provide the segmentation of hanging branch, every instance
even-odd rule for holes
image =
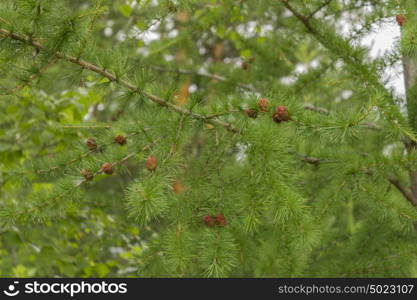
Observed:
[[[308,32],[315,36],[318,41],[325,47],[331,51],[335,52],[334,45],[327,43],[326,44],[326,40],[318,30],[316,30],[310,22],[313,19],[301,14],[291,5],[290,5],[288,0],[281,0],[285,7],[304,25]],[[395,112],[398,118],[394,118],[391,112],[386,111],[381,105],[378,105],[382,112],[393,126],[395,127],[412,141],[417,142],[417,139],[413,132],[403,127],[400,121],[404,121],[403,119],[399,120],[398,119],[403,117],[397,108]],[[362,63],[357,57],[347,56],[342,56],[341,58],[345,63],[357,65],[362,67],[368,69],[368,65]],[[381,83],[377,82],[377,79],[371,80],[362,75],[361,77],[364,81],[368,85],[374,86],[382,91],[386,94],[388,93]]]
[[[25,215],[34,213],[40,210],[46,206],[54,206],[57,202],[59,200],[66,196],[69,193],[73,191],[90,180],[86,178],[81,180],[74,185],[70,188],[64,191],[51,199],[48,199],[39,204],[32,207],[26,210],[22,210],[18,212],[13,214],[15,218]],[[143,152],[147,150],[160,141],[164,137],[159,137],[136,152],[132,152],[121,159],[110,164],[114,166],[121,164],[125,162],[139,153]],[[105,172],[101,169],[92,174],[94,177]]]
[[[417,207],[417,197],[414,196],[410,189],[406,187],[401,183],[399,179],[393,176],[389,176],[387,179],[404,197],[406,199],[415,207]],[[299,154],[297,155],[300,156],[300,160],[309,164],[310,164],[317,166],[327,161],[325,159],[311,156],[307,156]],[[364,168],[363,173],[370,175],[373,173],[369,169],[365,169]]]
[[[238,87],[242,88],[246,90],[254,92],[261,93],[259,89],[253,86],[240,83],[232,82],[234,81],[222,76],[205,72],[188,70],[182,69],[169,69],[157,66],[152,66],[151,68],[159,72],[169,72],[181,74],[186,75],[192,75],[197,76],[204,77],[234,84]],[[320,107],[310,103],[304,103],[303,106],[304,109],[314,112],[327,115],[331,113],[327,108]],[[377,130],[381,128],[377,125],[369,122],[365,122],[361,124],[367,128]],[[222,113],[214,114],[206,117],[206,119],[217,117],[231,113],[240,112],[237,110],[230,110],[232,111]]]
[[[181,69],[171,69],[158,66],[151,66],[151,70],[152,69],[159,72],[177,73],[177,74],[198,76],[216,80],[224,82],[228,82],[233,84],[238,87],[242,88],[248,91],[260,93],[263,92],[254,86],[241,83],[237,83],[230,79],[219,75],[206,72]],[[302,105],[305,109],[321,113],[327,114],[330,112],[326,108],[318,107],[309,103]]]
[[[132,91],[143,95],[153,102],[173,110],[179,113],[213,125],[223,127],[227,130],[234,133],[241,133],[241,130],[235,127],[231,124],[220,120],[214,119],[218,116],[207,116],[196,113],[171,103],[155,95],[147,93],[138,89],[138,88],[131,83],[125,80],[117,78],[114,74],[106,70],[84,60],[58,52],[54,54],[57,58],[65,60],[78,65],[85,69],[92,71],[102,76],[127,88]],[[23,35],[17,34],[0,28],[0,35],[29,44],[34,47],[42,51],[49,51],[45,47],[38,42]],[[202,72],[195,72],[183,70],[179,70],[175,71],[184,74],[193,74],[210,78],[222,81],[229,81],[229,79],[218,75]],[[304,104],[305,109],[320,113],[326,114],[330,113],[327,109],[310,104]],[[257,91],[256,88],[249,85],[241,84],[236,84],[239,86],[248,90]],[[373,124],[369,124],[369,128],[374,129],[378,129],[379,127]]]
[[[11,172],[8,174],[13,174],[14,176],[19,175],[26,175],[31,174],[33,173],[37,175],[41,175],[47,173],[67,167],[87,157],[93,153],[94,153],[107,146],[109,146],[118,143],[115,141],[106,144],[100,145],[98,149],[95,149],[87,151],[81,154],[77,157],[68,161],[65,165],[56,165],[48,168],[35,170],[33,171],[25,171],[21,172],[17,171]],[[126,137],[132,137],[137,135],[142,132],[146,132],[149,128],[145,128],[141,131],[134,132],[132,133],[127,135]]]
[[[222,127],[231,132],[235,133],[239,133],[242,131],[231,124],[217,119],[207,119],[206,116],[196,113],[171,103],[157,96],[138,89],[135,85],[126,80],[118,78],[112,73],[98,66],[74,56],[68,55],[61,52],[57,52],[53,55],[58,58],[78,65],[83,68],[94,72],[106,78],[112,82],[115,82],[133,92],[141,94],[153,102],[177,112],[190,117],[213,125]],[[32,46],[41,51],[50,51],[37,41],[32,39],[27,36],[21,34],[13,33],[5,29],[0,29],[0,35],[6,37],[25,43]]]
[[[118,143],[115,141],[102,145],[100,145],[98,149],[90,150],[80,155],[80,156],[69,161],[64,166],[68,166],[81,160],[85,158],[91,154],[94,153],[107,146],[112,145]],[[62,166],[54,166],[49,168],[36,170],[35,173],[39,175],[40,174],[46,173],[62,168]],[[126,136],[127,137],[132,137],[137,135],[141,132],[139,130],[138,132],[134,132]],[[143,131],[147,131],[149,129],[143,129]]]

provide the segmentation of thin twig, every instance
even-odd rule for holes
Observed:
[[[250,85],[239,83],[234,82],[234,81],[222,76],[205,72],[188,70],[180,69],[169,69],[157,66],[151,66],[151,68],[157,71],[164,72],[171,72],[186,75],[193,75],[217,80],[227,82],[233,83],[237,86],[245,89],[249,91],[256,92],[260,93],[261,91],[257,88]],[[310,103],[306,103],[302,105],[304,109],[319,113],[328,115],[330,112],[327,108],[320,107]],[[209,119],[222,116],[230,113],[239,112],[239,110],[231,110],[233,111],[206,116],[206,119]],[[372,123],[367,122],[362,124],[365,128],[374,129],[376,130],[381,128],[377,125]]]
[[[318,7],[310,13],[307,17],[309,19],[315,16],[315,14],[316,14],[325,7],[329,5],[332,0],[327,0],[324,2]]]
[[[150,68],[156,71],[162,72],[166,72],[175,73],[186,75],[194,75],[208,78],[224,82],[232,82],[234,81],[230,79],[216,74],[212,74],[204,71],[196,71],[181,69],[171,69],[165,68],[158,66],[151,66]],[[235,83],[236,86],[240,87],[249,91],[257,92],[261,92],[259,90],[251,85],[240,83]]]
[[[178,145],[180,137],[182,131],[184,126],[184,122],[185,116],[183,115],[180,120],[178,126],[175,139],[170,151],[170,155],[168,156],[172,156],[177,150]]]
[[[91,150],[88,151],[80,155],[80,156],[69,161],[65,166],[67,166],[77,162],[81,160],[89,155],[98,151],[104,147],[118,143],[115,141],[112,142],[104,145],[100,145],[97,149]],[[37,170],[34,172],[37,174],[41,174],[50,172],[61,168],[63,166],[55,166],[47,169],[43,169]],[[139,134],[141,132],[133,132],[133,133],[126,136],[127,137],[132,137]]]
[[[207,119],[214,118],[226,115],[233,113],[237,113],[242,111],[238,110],[229,110],[231,111],[227,111],[214,114],[206,116]]]
[[[68,128],[81,129],[85,128],[89,129],[96,128],[110,128],[113,126],[106,124],[102,124],[104,125],[63,125],[60,127],[64,128]]]
[[[156,71],[163,72],[168,72],[181,74],[186,75],[192,75],[197,76],[204,77],[220,81],[233,83],[235,85],[246,90],[260,93],[261,91],[257,88],[251,85],[244,84],[236,82],[223,76],[206,72],[181,69],[171,69],[165,68],[158,66],[151,66],[150,68]],[[327,114],[330,112],[326,108],[318,107],[312,104],[307,103],[302,106],[306,109],[317,112]],[[207,116],[208,119],[214,116]]]
[[[332,47],[324,41],[326,40],[311,24],[309,18],[304,15],[300,14],[294,7],[290,5],[288,0],[281,0],[285,7],[298,19],[303,23],[308,32],[315,36],[316,38],[322,45],[331,50]],[[414,133],[402,127],[398,120],[393,118],[391,113],[386,112],[383,107],[379,107],[390,123],[400,131],[411,140],[417,142],[417,138]],[[357,65],[358,61],[354,57],[348,56],[341,57],[345,62],[349,64],[353,63]],[[386,90],[383,85],[378,82],[376,83],[372,81],[369,82],[365,77],[362,77],[364,81],[371,84],[371,85],[375,85],[382,89]],[[365,67],[367,65],[362,65]],[[401,114],[398,115],[401,116]]]
[[[316,106],[312,104],[307,103],[303,105],[304,109],[310,110],[316,112],[324,114],[329,114],[329,110],[325,108],[319,107]]]
[[[27,80],[20,84],[9,90],[5,93],[2,95],[10,95],[14,93],[18,90],[21,89],[26,86],[30,84],[29,83],[38,78],[48,69],[54,65],[56,63],[57,59],[55,59],[50,62],[46,64],[35,73],[30,76],[29,77]]]
[[[68,193],[74,190],[89,181],[88,179],[85,179],[81,180],[71,188],[69,189],[64,191],[58,195],[33,207],[32,207],[26,211],[21,211],[15,214],[16,216],[20,216],[29,213],[33,213],[38,210],[39,210],[48,205],[49,205],[53,206],[58,200],[62,198]],[[127,155],[121,159],[117,161],[112,163],[112,166],[118,165],[123,163],[129,159],[133,157],[139,153],[143,152],[150,148],[157,143],[163,138],[161,136],[150,143],[143,147],[140,151],[131,153]],[[93,174],[94,177],[104,172],[100,169]]]
[[[389,176],[387,179],[404,197],[405,198],[415,207],[417,207],[417,198],[412,194],[411,190],[410,190],[401,183],[399,179],[393,176]],[[309,156],[305,156],[301,155],[301,161],[317,166],[324,162],[325,160],[321,158]],[[372,175],[372,171],[368,169],[362,169],[363,173],[370,175]]]

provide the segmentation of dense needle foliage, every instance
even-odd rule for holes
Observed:
[[[417,276],[417,271],[417,120],[416,90],[417,5],[407,0],[264,0],[254,1],[232,0],[1,0],[0,9],[0,276],[264,277],[288,277]],[[374,59],[360,40],[385,24],[395,24],[401,31],[401,38],[390,51]],[[390,89],[387,71],[403,64],[407,96],[399,96]]]

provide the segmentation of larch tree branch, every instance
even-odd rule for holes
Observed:
[[[162,106],[170,109],[179,113],[215,126],[220,126],[233,133],[240,133],[241,130],[226,122],[212,118],[206,118],[206,116],[196,113],[174,104],[157,96],[141,90],[133,84],[126,80],[116,77],[113,73],[98,66],[82,59],[59,52],[53,53],[55,57],[72,63],[78,65],[84,69],[94,72],[104,77],[113,82],[115,82],[131,91],[142,95],[151,101]],[[49,52],[49,50],[37,41],[32,39],[29,37],[24,35],[11,32],[5,29],[0,29],[0,36],[8,38],[28,44],[41,51]]]
[[[226,82],[230,82],[236,86],[251,92],[258,93],[263,93],[258,88],[251,85],[241,83],[237,82],[237,83],[230,79],[223,76],[206,72],[189,70],[181,69],[174,69],[166,68],[159,66],[153,66],[150,68],[158,72],[164,72],[175,73],[185,75],[190,75],[209,78],[215,80]],[[325,114],[329,114],[328,109],[321,107],[316,106],[310,103],[305,103],[303,106],[305,109],[316,112]]]
[[[160,72],[167,72],[180,74],[185,75],[190,75],[204,77],[220,81],[234,83],[236,86],[252,92],[263,93],[259,89],[251,85],[244,84],[240,83],[235,83],[234,81],[222,76],[216,74],[212,74],[207,72],[196,71],[181,69],[171,69],[158,66],[152,66],[151,69]],[[309,103],[304,103],[303,106],[304,109],[323,114],[327,115],[331,112],[326,108],[322,107]],[[363,125],[367,128],[377,130],[381,129],[378,125],[368,122],[364,122]],[[220,116],[224,114],[216,114],[211,116],[206,116],[206,118],[210,118]],[[234,110],[230,112],[237,112]]]
[[[410,172],[411,185],[411,189],[404,186],[397,178],[391,177],[388,178],[388,181],[398,189],[404,197],[406,199],[414,206],[417,206],[417,172]],[[290,5],[288,0],[281,0],[285,7],[304,25],[308,32],[317,37],[320,43],[322,39],[320,33],[314,28],[310,22],[311,17],[308,17],[301,14],[291,5]],[[416,82],[417,71],[416,73],[413,67],[415,67],[414,63],[410,63],[410,59],[406,58],[404,62],[405,78],[406,85],[413,84],[413,90]],[[405,132],[403,132],[411,141],[412,146],[416,144],[416,139],[413,134],[408,134]],[[414,104],[416,98],[413,98],[413,104],[417,108],[417,104]],[[316,160],[313,161],[316,166],[318,164]],[[417,116],[417,110],[416,108],[416,112],[415,116]],[[310,162],[307,159],[306,162]],[[415,90],[417,91],[417,87]],[[409,99],[409,95],[407,98]],[[410,110],[410,106],[408,109]]]
[[[408,200],[414,207],[417,207],[417,197],[413,194],[411,190],[402,184],[400,180],[396,177],[394,176],[388,176],[387,180],[404,196],[404,198]],[[318,166],[325,162],[328,162],[325,159],[313,156],[309,156],[300,154],[297,154],[300,156],[300,160],[303,162],[316,166]],[[363,169],[363,173],[370,175],[372,174],[372,171],[368,169]]]
[[[381,83],[375,70],[371,69],[370,65],[364,63],[362,58],[354,55],[340,55],[340,57],[346,64],[361,68],[366,71],[364,75],[358,73],[358,76],[368,88],[372,87],[385,97],[389,99],[389,104],[376,104],[381,112],[392,125],[394,127],[405,136],[417,144],[417,138],[414,131],[412,131],[403,125],[406,121],[406,119],[400,111],[392,98],[391,94]],[[313,35],[325,48],[337,55],[340,49],[336,48],[334,44],[329,42],[327,38],[318,30],[313,26],[312,21],[316,21],[312,18],[310,18],[300,13],[291,5],[290,5],[288,0],[280,0],[289,11],[303,24],[307,31]],[[347,47],[349,40],[344,39]],[[387,110],[386,105],[390,105]],[[372,78],[368,78],[369,75]],[[353,48],[351,49],[353,53]]]

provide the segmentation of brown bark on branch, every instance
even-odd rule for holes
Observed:
[[[402,184],[397,178],[393,177],[389,177],[388,179],[390,183],[396,187],[401,193],[413,206],[417,207],[417,199],[409,189],[402,185]]]

